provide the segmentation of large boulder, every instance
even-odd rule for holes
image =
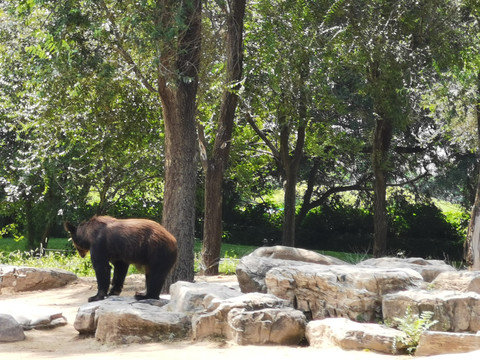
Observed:
[[[313,263],[327,265],[345,265],[348,263],[330,256],[320,254],[316,252],[303,249],[283,246],[275,246],[271,247],[260,247],[250,254],[240,259],[236,269],[236,273],[242,293],[257,292],[266,293],[265,277],[267,272],[274,267],[287,265],[294,266],[299,266],[306,263]]]
[[[408,308],[412,315],[420,316],[422,312],[429,311],[434,312],[433,319],[439,321],[430,330],[458,332],[475,332],[480,331],[480,298],[480,294],[473,292],[459,292],[447,290],[408,290],[384,296],[382,306],[384,319],[395,324],[395,318],[404,318]]]
[[[420,273],[423,278],[426,282],[431,282],[441,273],[447,271],[455,271],[455,268],[441,260],[426,260],[422,258],[406,258],[385,257],[381,258],[371,258],[358,263],[358,266],[366,266],[380,268],[407,268],[412,269]]]
[[[304,249],[277,245],[278,246],[266,247],[261,247],[249,254],[249,256],[264,257],[275,259],[290,260],[312,263],[328,265],[347,265],[348,263],[331,256],[319,254],[318,252],[308,250]]]
[[[230,328],[230,335],[233,342],[240,345],[262,345],[266,344],[289,345],[297,345],[301,342],[305,335],[306,319],[304,314],[300,311],[291,308],[273,309],[269,308],[250,311],[243,309],[234,308],[228,314],[228,324]]]
[[[265,309],[281,309],[286,307],[286,301],[278,298],[272,295],[259,293],[249,293],[237,297],[224,300],[212,298],[210,302],[205,304],[206,307],[204,311],[194,314],[192,321],[192,331],[194,339],[200,339],[210,337],[223,337],[229,339],[233,338],[232,329],[228,322],[228,315],[234,309],[244,309],[247,311],[255,311]]]
[[[438,290],[451,290],[465,292],[473,291],[474,292],[480,293],[480,271],[445,271],[447,272],[440,273],[431,284],[431,288]]]
[[[265,277],[268,271],[276,267],[288,265],[294,267],[304,265],[307,263],[296,261],[254,256],[249,255],[240,259],[236,269],[236,273],[240,288],[243,293],[257,292],[262,293],[267,293],[267,287],[265,283]]]
[[[164,302],[156,300],[137,301],[133,298],[117,297],[112,297],[105,300],[85,305],[79,309],[74,326],[80,333],[95,333],[95,338],[104,343],[135,343],[160,341],[166,339],[182,339],[190,336],[191,325],[190,318],[184,313],[166,311],[162,306]]]
[[[204,301],[206,297],[208,302],[213,298],[222,300],[242,295],[242,294],[237,283],[218,283],[200,282],[192,283],[183,281],[179,281],[170,286],[170,301],[166,308],[170,311],[179,312],[183,312],[191,315],[195,312],[204,310]]]
[[[326,347],[337,346],[345,350],[361,350],[366,349],[391,354],[392,352],[404,350],[406,346],[397,340],[406,335],[401,331],[378,324],[366,323],[359,323],[343,318],[327,318],[329,319],[318,320],[309,322],[306,329],[306,337],[310,345],[314,347]]]
[[[10,342],[21,341],[25,339],[25,335],[22,327],[11,315],[5,314],[0,314],[0,342]]]
[[[27,291],[44,290],[61,287],[77,279],[76,275],[67,271],[56,269],[46,269],[27,267],[22,267],[6,265],[0,265],[0,295],[3,290],[7,290],[17,292]]]
[[[384,295],[412,288],[418,288],[424,285],[422,277],[415,271],[407,268],[403,269],[396,269],[348,266],[332,266],[310,264],[306,265],[275,267],[268,272],[265,279],[268,292],[280,298],[287,300],[290,306],[303,311],[314,319],[321,319],[329,317],[345,317],[351,319],[372,322],[382,319],[382,299]]]

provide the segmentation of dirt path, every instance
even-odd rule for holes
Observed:
[[[316,360],[320,359],[351,360],[405,360],[411,358],[407,356],[393,356],[364,351],[344,351],[338,348],[318,349],[307,347],[255,346],[239,346],[224,342],[200,342],[186,341],[167,343],[133,344],[127,345],[102,345],[93,338],[79,336],[73,325],[78,307],[86,302],[87,297],[95,293],[97,285],[93,279],[83,279],[64,288],[46,291],[6,294],[0,295],[0,300],[15,301],[20,306],[43,306],[61,311],[68,321],[67,325],[48,330],[36,330],[26,331],[26,340],[22,342],[8,343],[0,343],[0,360],[41,359],[95,359],[110,360],[160,358],[166,360],[252,360],[256,359],[269,360]],[[134,276],[128,278],[123,295],[133,295],[136,290],[142,289],[143,278]],[[457,355],[448,359],[460,359],[465,360],[474,358],[467,355]],[[227,281],[232,279],[227,277],[213,278],[213,281]],[[434,357],[429,359],[445,359],[444,357]]]

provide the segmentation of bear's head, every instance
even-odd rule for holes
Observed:
[[[71,240],[74,246],[78,252],[81,257],[84,258],[87,254],[89,251],[89,249],[86,249],[80,246],[79,243],[77,236],[77,227],[66,221],[64,225],[65,230],[70,233],[71,237],[69,240]]]

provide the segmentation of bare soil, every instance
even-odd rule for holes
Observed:
[[[190,340],[160,343],[117,345],[103,345],[91,337],[80,336],[73,326],[78,307],[85,303],[87,298],[96,293],[96,284],[93,278],[83,278],[65,287],[46,291],[0,294],[0,300],[13,300],[18,301],[19,306],[42,306],[61,311],[68,321],[67,325],[47,330],[34,330],[26,331],[26,341],[11,343],[0,343],[0,360],[41,359],[113,359],[111,360],[158,358],[166,360],[187,360],[191,359],[200,360],[252,360],[256,359],[269,360],[308,360],[312,359],[359,360],[405,360],[412,357],[406,356],[394,356],[365,351],[345,351],[338,348],[319,349],[308,347],[265,346],[240,346],[224,341],[209,341],[195,342]],[[128,276],[122,295],[131,296],[137,291],[143,289],[143,277],[137,276]],[[221,276],[209,278],[200,278],[196,281],[231,281],[236,279],[228,276]],[[467,355],[456,355],[455,359],[468,359]],[[438,360],[444,357],[433,357]]]

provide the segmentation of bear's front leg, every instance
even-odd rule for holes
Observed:
[[[110,282],[110,276],[111,268],[108,262],[100,261],[94,258],[92,253],[92,263],[95,271],[97,282],[98,290],[96,295],[89,298],[88,302],[103,300],[107,295],[108,290]]]

